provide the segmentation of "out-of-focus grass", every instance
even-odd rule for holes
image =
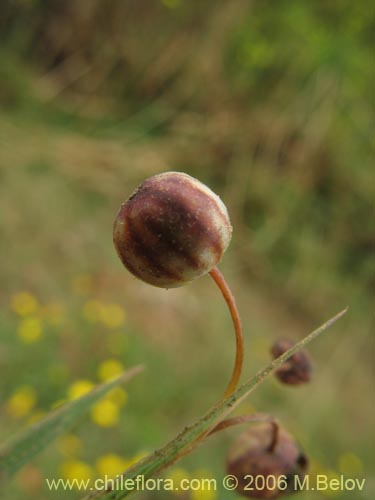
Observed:
[[[372,359],[369,315],[374,275],[373,181],[370,140],[371,90],[370,18],[365,2],[232,2],[118,2],[104,12],[102,2],[92,1],[90,11],[81,11],[81,2],[58,2],[49,8],[42,2],[4,2],[0,75],[0,248],[1,252],[0,435],[2,439],[74,392],[83,390],[117,368],[144,361],[148,370],[127,389],[91,412],[90,419],[50,448],[18,475],[5,499],[51,499],[44,477],[78,477],[111,475],[139,455],[160,445],[217,399],[226,385],[233,359],[231,322],[217,290],[207,277],[184,288],[165,292],[139,283],[123,270],[112,247],[112,222],[120,204],[143,178],[167,169],[182,170],[208,183],[226,201],[234,227],[233,241],[221,265],[238,298],[245,329],[247,353],[245,371],[248,376],[267,362],[270,343],[280,334],[298,338],[345,305],[351,306],[347,318],[311,348],[316,363],[313,383],[301,388],[284,388],[274,380],[255,393],[248,406],[275,414],[300,440],[312,460],[312,470],[368,478],[366,498],[372,498],[370,480],[372,457],[369,437],[373,415],[370,363]],[[180,463],[184,474],[223,477],[226,449],[236,429],[216,438]],[[74,494],[60,490],[52,498],[71,498]],[[138,496],[142,498],[167,498],[164,492]],[[299,495],[308,500],[322,497],[312,492]],[[226,500],[230,495],[220,490],[215,497]],[[352,493],[339,493],[336,498],[353,498]],[[208,498],[195,493],[190,499]]]

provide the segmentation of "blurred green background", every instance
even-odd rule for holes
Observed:
[[[112,223],[120,205],[145,177],[167,170],[185,171],[206,183],[226,202],[234,229],[232,242],[220,266],[235,294],[242,314],[246,338],[245,374],[247,378],[268,362],[270,344],[281,335],[299,339],[348,304],[349,314],[310,347],[316,371],[310,385],[288,388],[270,379],[236,413],[256,410],[274,414],[297,437],[311,460],[311,472],[367,479],[365,492],[304,492],[295,496],[305,500],[324,498],[369,499],[374,497],[372,425],[374,418],[373,370],[374,354],[370,311],[374,287],[374,175],[371,169],[374,84],[373,43],[374,4],[369,0],[264,1],[226,0],[1,0],[0,29],[0,356],[0,440],[48,412],[58,402],[77,395],[122,369],[143,362],[148,369],[123,390],[99,403],[82,423],[54,444],[20,472],[2,495],[5,500],[82,498],[84,492],[48,491],[44,478],[98,477],[117,473],[142,454],[160,446],[206,410],[220,397],[230,375],[235,352],[229,313],[213,281],[206,276],[181,289],[165,291],[137,282],[121,265],[112,245]],[[167,473],[192,477],[224,477],[226,449],[243,429],[237,428],[218,435]],[[202,491],[171,496],[165,492],[137,495],[143,499],[224,500],[237,497],[219,488],[216,494]]]

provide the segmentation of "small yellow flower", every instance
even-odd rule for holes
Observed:
[[[341,493],[339,490],[333,489],[329,486],[331,481],[331,480],[335,479],[339,481],[339,475],[336,471],[332,470],[326,470],[324,474],[327,478],[328,483],[328,487],[326,490],[322,491],[323,494],[329,497],[333,497]]]
[[[90,381],[88,380],[83,379],[75,381],[69,388],[68,391],[68,398],[72,400],[77,399],[81,397],[89,392],[94,388],[94,384]]]
[[[92,479],[94,476],[94,472],[92,467],[84,462],[77,460],[73,459],[65,462],[61,464],[60,469],[62,476],[67,480],[73,481],[74,479],[78,481],[86,481]],[[75,484],[76,488],[79,485]]]
[[[361,460],[358,456],[353,453],[348,452],[339,456],[338,465],[339,471],[344,475],[349,476],[360,475],[363,471],[363,464]]]
[[[213,484],[211,484],[207,481],[205,482],[204,480],[208,480],[212,478],[211,474],[208,470],[204,469],[200,469],[192,472],[192,477],[201,480],[201,487],[199,490],[195,490],[195,489],[191,491],[191,500],[216,500],[216,492]]]
[[[121,362],[113,358],[104,361],[99,365],[98,372],[99,379],[103,381],[108,381],[112,379],[117,377],[124,372],[125,368]]]
[[[60,453],[66,457],[70,457],[78,455],[82,449],[82,441],[78,437],[73,434],[67,434],[59,438],[57,442],[57,448]]]
[[[25,416],[29,414],[34,407],[36,403],[37,398],[36,393],[33,387],[26,385],[19,388],[9,399],[6,404],[6,410],[9,415],[16,418],[20,418]]]
[[[125,320],[125,314],[124,310],[120,305],[116,304],[104,304],[97,300],[88,300],[84,305],[82,311],[83,316],[87,321],[92,323],[96,323],[100,321],[106,327],[111,329],[120,327],[124,324]]]
[[[174,468],[168,472],[166,476],[167,479],[171,479],[172,480],[175,487],[175,488],[179,488],[179,486],[183,480],[189,480],[190,478],[188,471],[182,468]],[[175,493],[178,497],[179,496],[185,495],[185,493],[182,489],[178,490],[176,489]]]
[[[36,317],[28,317],[20,321],[17,332],[19,338],[24,342],[28,344],[34,343],[40,340],[43,331],[42,327],[42,323],[40,319]]]
[[[87,295],[92,291],[93,287],[93,281],[91,276],[87,274],[81,274],[77,276],[72,280],[72,288],[74,292],[78,295],[83,295],[81,296]]]
[[[24,291],[25,292],[21,292],[14,294],[11,298],[11,307],[14,312],[20,316],[24,317],[30,314],[34,314],[38,308],[38,302],[34,295],[28,292]]]
[[[195,490],[195,489],[191,491],[191,500],[214,500],[217,498],[215,489],[214,488],[212,484],[211,486],[211,490],[209,485],[204,485],[204,483],[202,483],[202,489],[198,490]]]
[[[113,427],[118,423],[119,419],[119,409],[117,405],[112,401],[107,399],[103,399],[94,405],[91,410],[91,417],[95,424],[102,427]]]
[[[119,328],[124,324],[125,320],[125,313],[122,307],[117,304],[109,304],[105,305],[103,304],[100,310],[100,314],[99,315],[101,323],[108,328]]]
[[[96,468],[101,478],[106,476],[114,478],[116,476],[126,470],[127,466],[127,461],[118,455],[116,454],[107,454],[100,457],[96,462]]]

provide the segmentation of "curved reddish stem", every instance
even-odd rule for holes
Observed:
[[[229,418],[218,423],[206,436],[209,436],[233,426],[241,424],[250,423],[256,423],[265,422],[270,423],[276,427],[277,423],[276,419],[272,416],[268,414],[262,413],[255,413],[251,414],[247,414]],[[275,439],[275,433],[276,431],[274,426],[274,428],[273,438],[271,443],[269,447],[271,452],[274,449],[275,445],[274,443],[277,441],[277,436]]]
[[[237,385],[241,375],[243,363],[244,355],[243,335],[241,322],[238,309],[233,295],[222,274],[218,268],[214,267],[209,273],[216,283],[220,290],[229,308],[232,318],[234,326],[236,338],[236,352],[235,363],[231,378],[223,397],[227,397],[233,393]]]

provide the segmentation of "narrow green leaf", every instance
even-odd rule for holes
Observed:
[[[144,369],[140,366],[136,366],[118,377],[105,383],[101,384],[94,388],[91,392],[56,409],[38,422],[28,427],[15,436],[8,442],[0,448],[0,484],[10,477],[42,450],[53,440],[71,428],[83,414],[89,410],[91,406],[116,386],[126,382]]]
[[[246,382],[227,398],[219,402],[194,424],[186,428],[175,438],[163,447],[143,459],[115,479],[113,491],[103,490],[87,495],[84,500],[94,499],[111,500],[120,500],[136,492],[136,488],[131,486],[131,479],[135,481],[138,476],[143,476],[145,480],[162,470],[190,452],[203,441],[203,440],[217,424],[229,415],[256,387],[263,382],[289,358],[304,347],[346,313],[346,308],[293,346],[293,347],[256,374],[253,378]]]

